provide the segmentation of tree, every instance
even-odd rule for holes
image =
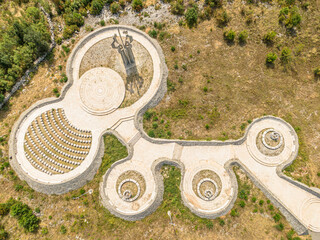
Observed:
[[[197,24],[198,15],[198,11],[196,7],[190,7],[192,8],[188,8],[186,12],[185,16],[187,23],[187,25],[191,28],[195,25]]]
[[[99,15],[104,5],[103,1],[99,0],[93,0],[91,4],[90,13],[94,15]]]
[[[26,11],[26,13],[27,17],[32,18],[34,22],[35,22],[40,19],[40,10],[38,8],[34,7],[28,7]]]
[[[34,59],[33,56],[33,51],[29,45],[23,45],[25,46],[20,46],[15,50],[14,51],[13,60],[14,64],[18,65],[24,70],[28,68],[32,63]]]
[[[42,55],[43,54],[49,50],[49,44],[50,36],[46,29],[45,25],[42,23],[38,23],[30,26],[26,29],[24,37],[24,42],[25,42],[34,49],[34,53],[38,56]]]
[[[132,3],[132,7],[135,11],[140,12],[143,8],[143,4],[142,0],[133,0]]]
[[[82,15],[76,12],[72,12],[74,13],[66,14],[65,16],[65,20],[66,24],[70,26],[73,25],[78,25],[76,26],[80,27],[84,24],[84,20]]]
[[[110,9],[113,14],[114,14],[118,13],[120,9],[120,5],[116,2],[114,2],[110,5]]]
[[[79,27],[75,25],[70,25],[72,26],[66,26],[64,29],[63,33],[63,37],[64,39],[68,39],[68,38],[72,37],[72,36],[75,31],[79,31]]]
[[[185,10],[185,8],[183,4],[183,0],[178,0],[171,3],[171,13],[177,15],[183,15]]]

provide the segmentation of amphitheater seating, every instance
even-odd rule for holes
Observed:
[[[66,173],[74,169],[81,164],[90,151],[92,136],[91,132],[87,130],[82,130],[72,125],[66,117],[63,109],[53,109],[43,113],[39,116],[31,123],[25,136],[25,140],[24,144],[26,157],[35,168],[49,175]]]

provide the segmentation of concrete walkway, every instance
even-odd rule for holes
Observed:
[[[60,100],[45,100],[34,105],[23,114],[13,128],[10,139],[10,161],[20,178],[25,179],[33,189],[49,194],[61,194],[80,187],[93,177],[100,165],[104,150],[102,138],[105,133],[115,134],[128,149],[129,156],[113,164],[104,176],[100,186],[100,194],[102,203],[112,214],[128,220],[141,219],[154,211],[161,204],[163,192],[163,182],[159,171],[162,164],[174,164],[182,169],[181,194],[185,205],[193,212],[201,217],[214,218],[226,214],[232,208],[237,196],[238,186],[232,168],[233,164],[241,166],[253,181],[281,211],[299,234],[305,234],[311,231],[320,233],[320,189],[312,189],[283,175],[281,171],[296,158],[298,151],[298,138],[292,127],[281,119],[273,117],[265,117],[255,120],[248,128],[245,136],[241,140],[224,142],[214,141],[207,142],[151,139],[144,132],[142,126],[142,116],[145,111],[159,102],[166,91],[167,70],[161,49],[157,43],[145,34],[133,28],[125,26],[112,26],[97,30],[80,41],[69,58],[67,69],[70,82],[64,90]],[[92,131],[92,141],[90,150],[84,161],[76,168],[68,173],[48,175],[33,167],[25,156],[24,143],[26,132],[32,121],[41,114],[53,108],[62,108],[68,120],[77,128]],[[150,87],[143,96],[129,107],[117,108],[123,99],[124,89],[118,74],[109,69],[101,68],[90,70],[79,79],[79,70],[82,59],[87,50],[102,39],[114,37],[118,32],[118,27],[121,33],[125,31],[148,50],[153,62],[153,77]],[[101,73],[96,86],[93,82],[97,73]],[[139,185],[139,176],[143,177],[145,186]],[[115,86],[104,87],[113,83],[112,78],[116,78]],[[126,174],[125,184],[118,186]],[[133,182],[140,191],[135,192]],[[269,147],[269,143],[280,147]],[[90,94],[97,94],[91,98]]]

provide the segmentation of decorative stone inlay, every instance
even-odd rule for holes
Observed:
[[[269,149],[274,150],[278,149],[282,146],[283,142],[283,138],[281,134],[275,130],[273,129],[269,129],[265,131],[264,131],[262,135],[262,142],[265,147]],[[278,144],[274,146],[272,146],[266,142],[266,137],[268,133],[272,133],[269,136],[270,139],[275,142],[278,142]]]
[[[135,201],[140,195],[140,193],[141,189],[139,184],[136,180],[132,179],[125,179],[119,184],[118,189],[118,193],[121,199],[125,200],[123,201],[131,202]],[[137,188],[137,193],[133,196],[132,196],[133,194],[131,190],[127,189],[125,189],[122,193],[122,188],[126,182],[127,183],[130,182],[131,182],[135,184]]]
[[[108,114],[112,112],[118,108],[121,104],[124,98],[125,94],[125,86],[124,82],[119,74],[112,69],[100,67],[101,68],[95,68],[88,71],[80,78],[80,90],[79,92],[82,103],[82,107],[88,112],[95,115],[103,115]]]

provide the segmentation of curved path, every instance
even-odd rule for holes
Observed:
[[[45,100],[36,104],[22,114],[12,130],[10,141],[10,161],[20,178],[25,180],[33,189],[49,194],[61,194],[80,187],[92,178],[100,165],[104,150],[102,138],[104,134],[114,134],[128,148],[129,156],[113,164],[104,176],[100,186],[100,193],[102,204],[115,215],[128,220],[141,219],[154,211],[162,201],[163,189],[163,182],[159,171],[161,166],[166,163],[176,165],[182,169],[181,193],[184,203],[193,212],[201,217],[214,218],[225,214],[232,208],[237,196],[237,182],[232,169],[233,164],[241,166],[253,181],[282,212],[300,235],[309,231],[320,232],[320,194],[318,189],[312,189],[283,175],[281,171],[296,158],[298,151],[298,138],[292,127],[281,119],[270,116],[257,119],[249,126],[244,137],[240,140],[223,142],[215,141],[186,141],[151,139],[144,132],[142,126],[143,113],[149,108],[156,105],[162,98],[166,90],[167,69],[162,51],[158,44],[144,33],[131,27],[123,26],[111,26],[94,31],[77,44],[68,60],[67,73],[70,81],[63,91],[62,98]],[[131,105],[124,108],[119,108],[124,97],[124,81],[114,69],[102,68],[91,69],[80,78],[79,71],[83,56],[93,45],[104,39],[112,37],[119,32],[130,35],[150,52],[153,66],[153,77],[147,92]],[[69,144],[60,149],[76,152],[67,146],[83,147],[77,144],[82,141],[90,146],[87,154],[78,166],[67,172],[57,171],[50,175],[36,167],[35,162],[44,162],[49,157],[40,155],[31,160],[26,154],[25,142],[32,134],[28,134],[29,125],[41,115],[53,109],[62,109],[64,119],[46,120],[48,122],[62,121],[60,128],[49,128],[58,132],[66,130],[61,126],[70,125],[74,129],[61,134],[69,139],[63,141]],[[39,142],[49,142],[44,133],[36,137]],[[81,139],[90,133],[90,142]],[[29,147],[27,151],[40,152]],[[62,159],[59,155],[55,154],[56,159]],[[59,146],[50,148],[59,150]],[[35,132],[42,132],[41,127]]]

